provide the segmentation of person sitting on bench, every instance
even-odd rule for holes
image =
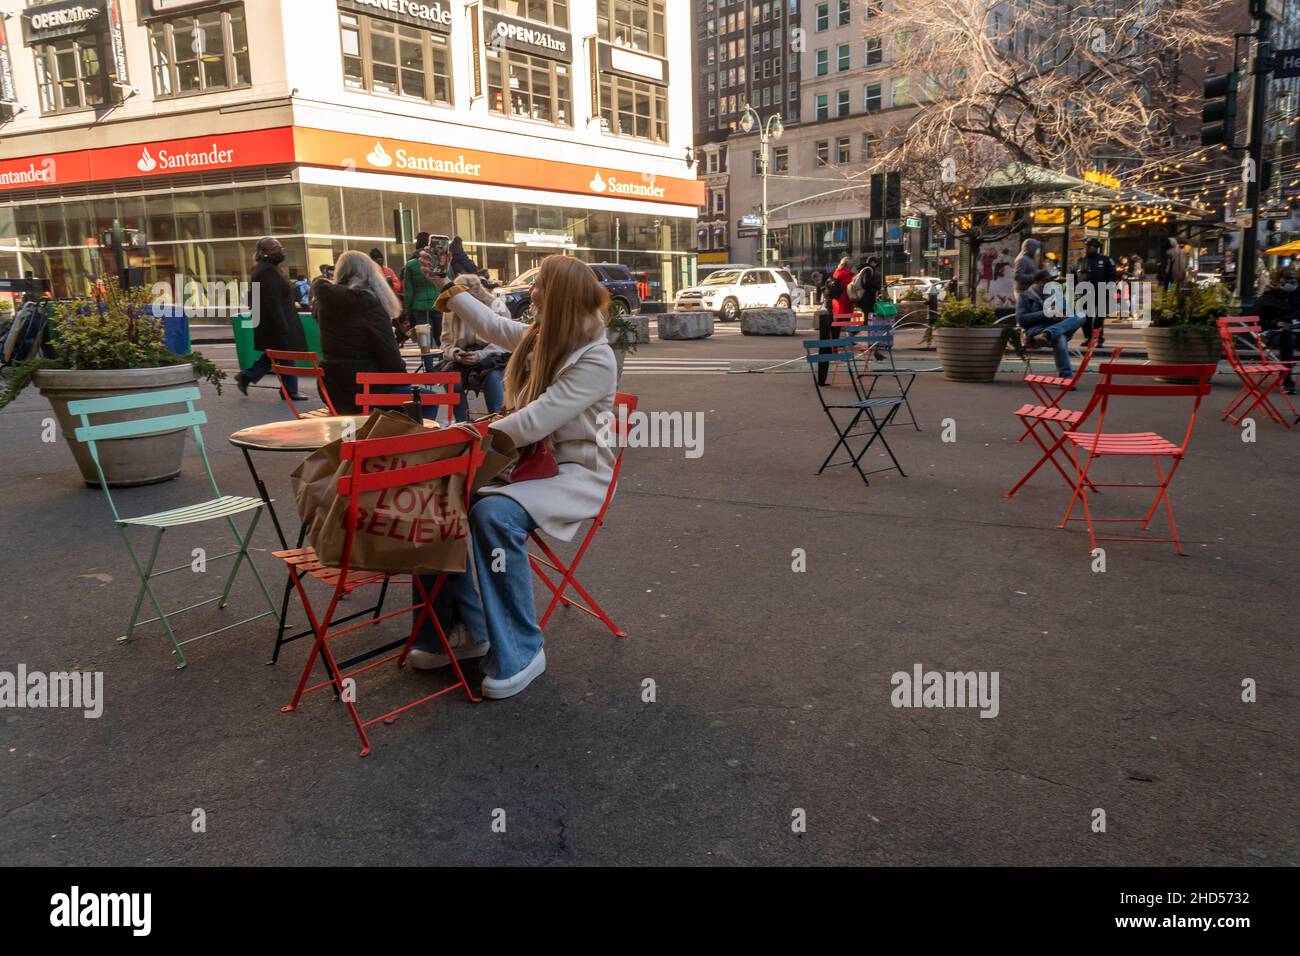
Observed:
[[[1074,375],[1069,355],[1068,342],[1070,335],[1084,324],[1084,318],[1076,315],[1057,316],[1056,309],[1048,307],[1053,304],[1044,298],[1045,288],[1052,275],[1046,271],[1041,269],[1035,273],[1031,284],[1019,296],[1016,314],[1017,323],[1024,331],[1024,342],[1027,349],[1040,344],[1039,339],[1049,339],[1053,349],[1058,376],[1068,378]]]

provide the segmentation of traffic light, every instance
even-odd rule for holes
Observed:
[[[1237,108],[1238,74],[1233,72],[1208,76],[1204,82],[1201,135],[1201,146],[1210,146],[1222,144],[1231,146],[1234,140]]]

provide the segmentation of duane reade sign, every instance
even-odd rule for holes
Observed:
[[[403,22],[411,22],[443,32],[448,32],[452,29],[453,17],[449,4],[441,0],[337,0],[340,7],[358,12],[382,17]]]

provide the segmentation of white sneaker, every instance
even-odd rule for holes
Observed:
[[[458,625],[447,638],[455,653],[457,661],[466,661],[483,657],[490,651],[490,642],[471,643],[462,625]],[[422,671],[436,670],[450,665],[451,661],[445,652],[412,648],[406,659],[414,669]]]
[[[518,694],[527,688],[533,680],[542,674],[547,667],[543,648],[522,671],[507,679],[484,677],[480,691],[485,698],[494,699],[505,699]]]

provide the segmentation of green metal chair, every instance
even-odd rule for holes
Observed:
[[[208,459],[199,426],[206,423],[206,414],[194,407],[201,393],[194,387],[70,402],[68,411],[82,420],[74,435],[88,447],[116,523],[141,582],[126,634],[119,641],[131,641],[136,627],[161,620],[178,658],[178,670],[187,666],[181,646],[268,616],[279,618],[276,605],[248,550],[264,505],[262,499],[221,495]],[[97,447],[98,442],[160,433],[191,427],[215,497],[200,503],[133,518],[121,517],[103,474]],[[163,535],[169,528],[210,521],[224,518],[238,544],[238,549],[207,559],[212,561],[234,556],[234,565],[221,595],[166,613],[149,582],[154,578],[190,568],[190,564],[154,571]],[[179,642],[168,619],[217,601],[226,608],[235,577],[246,559],[271,610]],[[94,425],[89,421],[92,415],[180,404],[186,405],[186,413]],[[154,532],[147,560],[142,564],[126,530],[130,527],[152,528]],[[242,538],[232,516],[253,511],[252,520]],[[159,616],[143,621],[137,620],[146,595]]]

